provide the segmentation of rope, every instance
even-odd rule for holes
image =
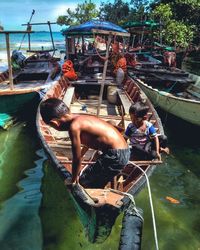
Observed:
[[[31,26],[30,27],[30,23],[34,14],[35,14],[35,10],[33,9],[32,13],[27,26],[27,30],[29,30]],[[18,49],[18,52],[21,48],[21,47],[26,35],[26,33],[24,33],[22,40]]]
[[[177,81],[175,81],[175,82],[170,88],[165,90],[166,92],[170,93],[170,92],[174,87],[177,83]]]
[[[124,192],[117,190],[109,188],[108,190],[109,190],[115,193],[127,196],[130,200],[133,205],[134,206],[129,206],[128,210],[131,211],[130,213],[132,213],[132,210],[131,212],[132,208],[134,210],[136,215],[142,219],[143,222],[144,220],[144,219],[140,213],[139,212],[136,206],[136,205],[133,195],[130,194],[126,192]]]
[[[158,242],[157,233],[155,218],[155,215],[153,205],[151,191],[149,180],[147,175],[143,169],[137,165],[132,163],[133,162],[129,162],[129,164],[131,164],[140,169],[143,173],[146,178],[148,191],[149,195],[150,207],[151,207],[152,219],[153,224],[154,236],[156,248],[156,250],[159,250]]]

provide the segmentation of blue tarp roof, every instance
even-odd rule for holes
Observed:
[[[92,29],[97,29],[102,30],[119,32],[128,33],[126,30],[115,24],[107,21],[91,20],[92,21],[88,21],[80,25],[72,26],[71,26],[61,32],[65,35],[69,34],[68,35],[84,34],[82,35],[92,34]]]

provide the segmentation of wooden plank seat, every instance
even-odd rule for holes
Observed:
[[[101,86],[102,82],[102,80],[89,79],[85,80],[86,79],[83,79],[75,81],[71,81],[69,82],[73,85],[94,85]],[[105,85],[110,86],[117,86],[117,83],[111,80],[105,80]]]
[[[73,87],[68,87],[66,92],[63,98],[63,102],[68,106],[66,107],[70,107],[71,103],[73,99],[75,88]]]
[[[43,53],[56,51],[58,49],[47,49],[45,50],[27,50],[27,52],[34,53]]]
[[[46,58],[42,59],[31,59],[33,60],[29,59],[28,58],[27,63],[43,62],[51,62],[52,60],[53,59],[55,61],[60,61],[60,58],[56,58],[44,59]]]
[[[125,113],[125,114],[129,114],[129,109],[132,103],[132,102],[127,96],[123,90],[119,89],[117,91],[119,97],[124,109]]]

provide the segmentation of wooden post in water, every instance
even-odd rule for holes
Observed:
[[[100,92],[98,106],[97,112],[97,116],[99,116],[100,112],[101,105],[102,101],[104,88],[106,75],[107,68],[108,64],[109,50],[110,45],[112,38],[111,34],[109,34],[108,38],[108,42],[106,52],[106,60],[104,64],[102,79],[101,87]]]
[[[13,80],[12,67],[11,63],[10,50],[9,34],[8,32],[5,33],[6,39],[6,43],[7,55],[8,65],[9,71],[9,75],[10,89],[12,90],[14,89]]]

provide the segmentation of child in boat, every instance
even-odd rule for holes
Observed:
[[[145,104],[141,102],[138,102],[130,106],[129,112],[132,123],[129,124],[125,132],[125,139],[129,139],[132,147],[132,152],[133,156],[136,154],[140,161],[141,160],[151,160],[155,158],[156,158],[161,161],[161,157],[160,152],[164,152],[169,153],[169,150],[166,145],[167,143],[167,137],[163,135],[158,135],[154,126],[148,121],[147,120],[147,113],[149,109],[149,107],[145,105]]]
[[[124,138],[116,128],[105,121],[90,115],[73,115],[63,101],[55,98],[50,98],[41,103],[40,108],[41,115],[45,123],[60,131],[68,131],[72,144],[72,153],[73,157],[72,164],[72,180],[67,183],[70,184],[79,182],[84,188],[102,188],[118,174],[128,162],[130,157],[130,151]],[[83,146],[97,150],[99,150],[103,153],[97,157],[96,163],[90,165],[84,169],[78,178],[81,168],[81,146]]]

